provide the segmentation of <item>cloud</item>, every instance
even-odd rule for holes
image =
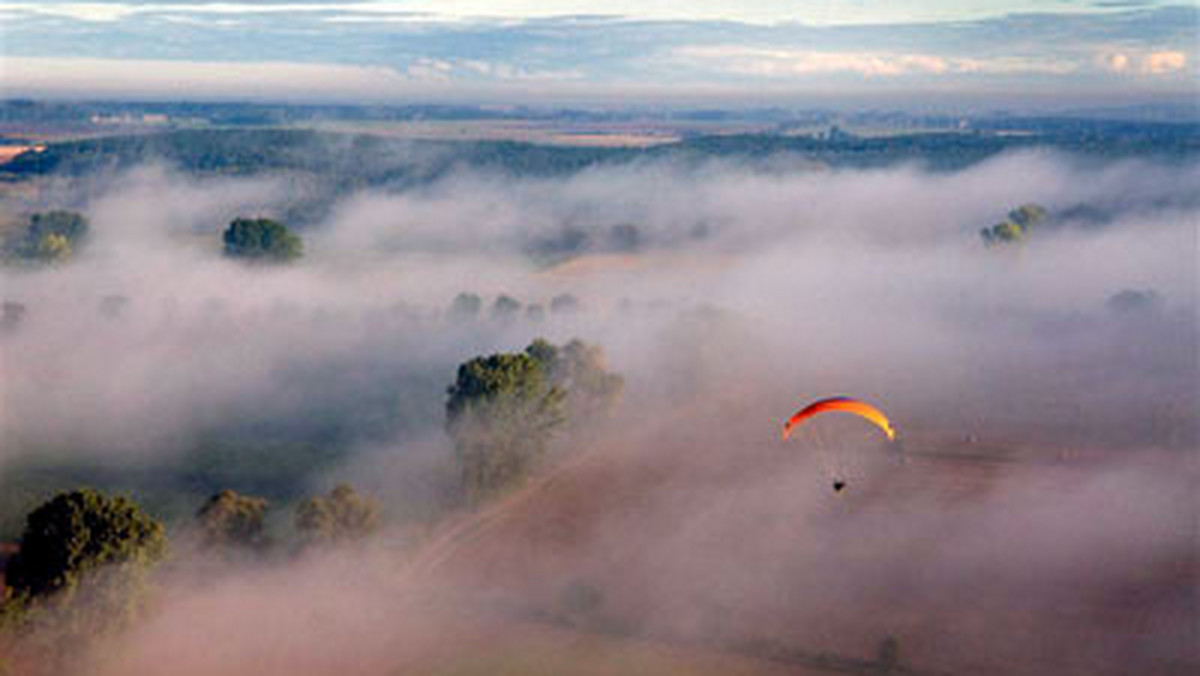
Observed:
[[[773,50],[731,46],[683,48],[675,52],[675,57],[701,62],[705,68],[723,69],[732,73],[765,77],[774,77],[831,73],[853,73],[868,77],[901,75],[915,73],[944,73],[951,66],[945,59],[933,56],[908,54],[883,54],[836,52],[818,52],[803,50]]]
[[[1126,72],[1130,66],[1130,59],[1125,53],[1113,53],[1105,56],[1101,58],[1101,62],[1102,66],[1114,72]]]
[[[1079,67],[1069,62],[1019,57],[961,58],[932,55],[882,52],[850,52],[766,49],[735,45],[682,47],[672,55],[695,68],[768,78],[780,78],[832,74],[851,74],[871,78],[880,78],[923,75],[930,76],[976,74],[1045,74],[1066,75],[1077,71]]]
[[[443,60],[423,58],[419,58],[415,63],[409,65],[407,69],[407,74],[412,77],[419,79],[427,79],[444,81],[449,79],[450,74],[454,67],[451,63]]]
[[[1186,52],[1175,50],[1153,51],[1126,51],[1106,53],[1097,59],[1102,69],[1115,73],[1134,75],[1162,76],[1180,72],[1187,69],[1189,61]]]
[[[782,83],[867,91],[900,77],[975,87],[1039,87],[1064,94],[1127,93],[1128,79],[1102,77],[1115,72],[1100,54],[1181,53],[1189,63],[1197,18],[1193,6],[1150,7],[1127,11],[1075,11],[992,14],[944,19],[958,10],[942,5],[938,19],[921,22],[892,17],[873,22],[755,21],[721,17],[716,4],[709,13],[689,14],[670,2],[653,11],[605,5],[605,16],[564,14],[562,5],[501,5],[488,14],[485,3],[257,3],[174,4],[148,3],[104,5],[47,4],[57,16],[40,13],[41,2],[5,5],[17,18],[4,38],[10,58],[77,58],[195,63],[230,62],[248,64],[295,62],[389,69],[425,86],[398,94],[468,97],[483,94],[524,101],[532,93],[524,85],[538,80],[558,80],[571,85],[540,89],[546,97],[606,99],[636,91],[698,96],[715,89],[738,96]],[[1176,58],[1164,56],[1124,71],[1162,76],[1147,86],[1186,90]],[[139,90],[135,73],[119,79],[134,95],[187,96],[185,88],[152,76]],[[79,85],[78,95],[117,95],[111,80]],[[298,96],[321,95],[307,78],[295,78]],[[111,21],[76,21],[61,15],[73,11]],[[444,77],[428,65],[436,61],[455,65]],[[242,96],[251,86],[227,86],[223,96]],[[374,101],[389,88],[372,85],[366,89]],[[491,93],[480,88],[484,83],[497,85]],[[787,10],[760,6],[764,13]],[[339,98],[353,98],[338,86]]]
[[[1188,62],[1187,55],[1181,51],[1162,51],[1148,54],[1142,57],[1140,69],[1144,73],[1158,75],[1184,70]]]

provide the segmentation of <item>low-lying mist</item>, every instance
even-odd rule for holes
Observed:
[[[883,636],[898,638],[904,661],[959,673],[1121,673],[1125,668],[1170,669],[1194,659],[1195,597],[1179,596],[1196,574],[1194,505],[1197,410],[1198,166],[1131,161],[1087,164],[1051,153],[1002,156],[956,173],[930,173],[914,165],[873,171],[824,170],[786,161],[751,167],[727,163],[610,165],[559,178],[517,178],[465,170],[423,187],[350,193],[332,207],[326,220],[301,230],[306,255],[289,266],[248,265],[221,255],[221,232],[234,216],[278,214],[304,186],[288,179],[195,179],[153,166],[124,174],[75,199],[91,221],[91,240],[67,265],[0,273],[0,299],[26,306],[20,322],[0,332],[0,479],[24,464],[154,467],[229,437],[350,449],[293,472],[313,486],[347,477],[402,514],[408,501],[427,501],[445,479],[454,448],[443,431],[446,390],[458,364],[478,354],[520,350],[537,336],[598,344],[627,383],[623,404],[611,419],[560,441],[564,478],[501,505],[505,518],[438,560],[437,572],[413,572],[414,553],[386,538],[371,552],[239,570],[200,583],[184,569],[166,577],[160,608],[100,661],[101,674],[220,674],[434,673],[466,654],[493,655],[500,644],[534,645],[527,621],[607,637],[650,636],[749,655],[764,641],[869,658]],[[819,462],[777,441],[781,422],[806,401],[838,393],[869,399],[888,412],[911,459],[871,465],[845,497],[832,497]],[[1041,204],[1050,215],[1019,243],[986,247],[978,233],[1026,202]],[[562,592],[574,584],[598,590],[604,601],[586,622],[562,613]],[[456,316],[450,305],[464,291],[484,299],[479,317]],[[989,455],[982,469],[947,469],[930,458]],[[600,645],[575,657],[604,663],[616,648]],[[492,311],[501,294],[524,304],[514,315]],[[566,294],[579,302],[551,309]]]

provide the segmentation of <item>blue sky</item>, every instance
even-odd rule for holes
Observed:
[[[415,99],[580,100],[620,102],[613,99],[771,102],[825,96],[919,96],[926,93],[1131,101],[1196,95],[1200,4],[1143,0],[957,0],[768,0],[671,2],[660,0],[261,0],[254,2],[183,0],[0,0],[4,95],[219,97],[398,101]]]

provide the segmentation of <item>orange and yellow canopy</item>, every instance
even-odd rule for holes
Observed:
[[[855,414],[873,423],[882,430],[890,441],[895,441],[895,432],[888,418],[877,408],[867,403],[847,397],[832,397],[817,401],[805,407],[793,415],[785,424],[783,428],[782,438],[786,440],[795,428],[802,424],[808,419],[825,412],[838,411]]]

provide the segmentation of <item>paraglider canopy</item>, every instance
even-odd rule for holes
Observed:
[[[793,430],[810,418],[823,413],[837,411],[855,414],[871,422],[881,429],[890,441],[895,441],[895,432],[888,418],[877,408],[869,404],[852,398],[839,396],[819,400],[805,407],[796,413],[784,424],[782,438],[787,441]]]

